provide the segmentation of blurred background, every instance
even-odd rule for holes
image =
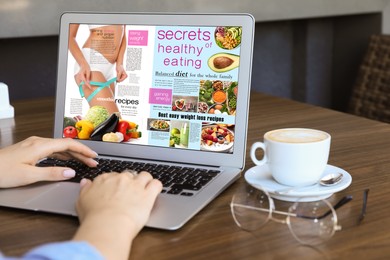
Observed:
[[[107,1],[99,0],[0,0],[0,82],[6,83],[9,87],[11,103],[17,100],[54,96],[56,84],[59,20],[62,13],[66,11],[136,12],[198,12],[217,13],[226,12],[251,13],[256,19],[252,85],[252,90],[343,111],[346,110],[361,62],[367,49],[370,35],[387,33],[390,29],[390,9],[388,0],[278,0],[195,0],[168,1],[126,0]]]

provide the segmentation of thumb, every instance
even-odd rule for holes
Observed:
[[[84,79],[86,86],[90,89],[92,89],[90,83],[91,72],[88,70],[87,72],[86,70],[85,77],[85,81]]]
[[[80,194],[81,196],[86,192],[88,191],[92,183],[92,181],[86,178],[83,178],[80,182]]]
[[[84,199],[86,195],[85,194],[89,189],[92,183],[92,181],[88,179],[84,178],[80,181],[80,195],[76,203],[76,209],[78,217],[81,223],[84,220],[86,212]]]

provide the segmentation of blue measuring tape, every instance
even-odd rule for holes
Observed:
[[[98,87],[85,99],[89,102],[93,99],[95,95],[97,95],[100,91],[106,87],[108,87],[117,80],[117,77],[115,77],[106,82],[100,82],[90,81],[90,85],[93,85]],[[85,84],[84,81],[82,81],[79,86],[79,90],[81,97],[85,97],[85,95],[82,86]]]

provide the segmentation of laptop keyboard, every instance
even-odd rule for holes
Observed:
[[[160,180],[163,185],[162,193],[172,194],[186,196],[192,196],[220,173],[220,170],[210,170],[199,168],[186,167],[165,165],[166,164],[148,163],[138,162],[117,160],[100,158],[96,159],[98,162],[98,166],[94,168],[89,167],[75,160],[60,160],[52,158],[48,158],[36,164],[37,166],[44,167],[54,166],[67,167],[74,169],[76,172],[76,176],[68,181],[75,182],[79,182],[84,178],[92,180],[102,173],[113,172],[122,172],[126,170],[141,171],[147,171],[156,179]]]

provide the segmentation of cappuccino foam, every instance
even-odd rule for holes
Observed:
[[[268,133],[265,137],[270,140],[278,142],[293,143],[305,143],[318,142],[324,140],[328,138],[327,134],[321,131],[306,129],[282,129],[280,130],[272,131]]]

